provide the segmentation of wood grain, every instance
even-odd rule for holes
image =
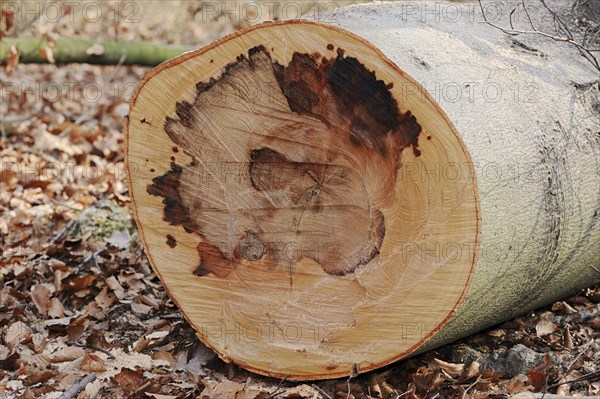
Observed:
[[[263,374],[300,380],[333,377],[370,370],[410,354],[444,324],[461,301],[469,284],[476,258],[478,230],[478,203],[470,158],[452,125],[426,92],[370,44],[347,31],[317,23],[294,21],[259,25],[161,65],[144,79],[132,103],[127,130],[127,161],[136,219],[150,260],[168,292],[204,342],[224,359]],[[437,179],[420,171],[456,164],[459,173],[452,179]]]

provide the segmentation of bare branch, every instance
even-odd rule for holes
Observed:
[[[549,38],[555,41],[567,43],[577,47],[584,57],[600,72],[600,63],[593,53],[599,51],[600,49],[593,49],[588,47],[584,33],[584,39],[581,43],[575,40],[571,32],[564,21],[552,10],[546,4],[544,0],[540,0],[545,9],[553,15],[555,25],[556,35],[551,34],[538,30],[535,26],[529,12],[526,7],[524,0],[521,0],[523,8],[527,17],[531,30],[514,29],[512,17],[515,10],[511,11],[509,18],[510,29],[499,26],[489,21],[482,4],[482,0],[478,0],[484,22],[490,26],[501,31],[506,34],[511,36],[522,35],[537,35]],[[564,31],[565,36],[561,35],[558,28]],[[598,35],[597,31],[594,35]]]

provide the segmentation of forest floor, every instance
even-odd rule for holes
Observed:
[[[123,161],[123,126],[131,93],[150,68],[120,65],[103,67],[84,64],[78,65],[17,65],[9,76],[4,68],[0,74],[1,119],[0,174],[0,398],[58,398],[62,396],[85,398],[236,398],[245,399],[290,398],[482,398],[535,398],[534,391],[565,395],[600,395],[600,287],[583,290],[567,299],[439,349],[351,379],[298,383],[262,377],[222,361],[201,343],[166,294],[146,258],[132,219]],[[306,14],[332,11],[332,3],[301,2],[275,9],[261,8],[262,15],[240,15],[244,2],[239,2],[223,14],[219,3],[174,1],[168,3],[172,13],[159,12],[166,2],[85,2],[77,6],[61,5],[59,19],[51,9],[18,13],[11,34],[39,37],[71,36],[122,40],[141,39],[162,43],[202,45],[252,23],[277,16],[292,17],[300,10]],[[86,384],[76,384],[87,376]]]

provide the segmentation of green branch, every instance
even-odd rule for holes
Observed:
[[[52,49],[54,59],[56,63],[84,63],[106,65],[115,65],[119,63],[123,55],[126,55],[122,63],[126,65],[136,65],[155,66],[182,53],[194,49],[190,47],[179,47],[155,44],[147,41],[110,41],[98,42],[91,40],[68,38],[60,38],[55,41],[55,45]],[[0,41],[0,64],[5,64],[12,45],[20,51],[20,63],[48,63],[47,59],[40,54],[40,49],[49,46],[45,40],[37,38],[5,38]],[[88,50],[95,45],[94,51]]]

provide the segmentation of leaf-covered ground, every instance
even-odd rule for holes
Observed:
[[[521,398],[534,397],[532,392],[587,395],[600,395],[600,287],[584,290],[570,298],[457,343],[356,378],[306,383],[297,383],[266,378],[222,362],[196,339],[194,332],[169,299],[145,257],[132,220],[123,164],[123,124],[130,94],[149,68],[117,66],[105,67],[86,65],[16,65],[9,76],[1,71],[0,208],[0,398],[56,398],[60,397],[99,398],[381,398],[506,398],[519,393]],[[202,44],[255,21],[220,13],[206,15],[206,2],[173,2],[174,14],[157,15],[161,2],[129,8],[127,3],[94,3],[101,12],[100,18],[81,18],[83,10],[62,3],[62,18],[56,19],[42,13],[36,22],[29,24],[35,13],[24,19],[18,14],[9,30],[5,16],[1,26],[10,35],[72,36],[113,39],[146,39],[164,43]],[[314,5],[304,2],[304,12],[314,12]]]

